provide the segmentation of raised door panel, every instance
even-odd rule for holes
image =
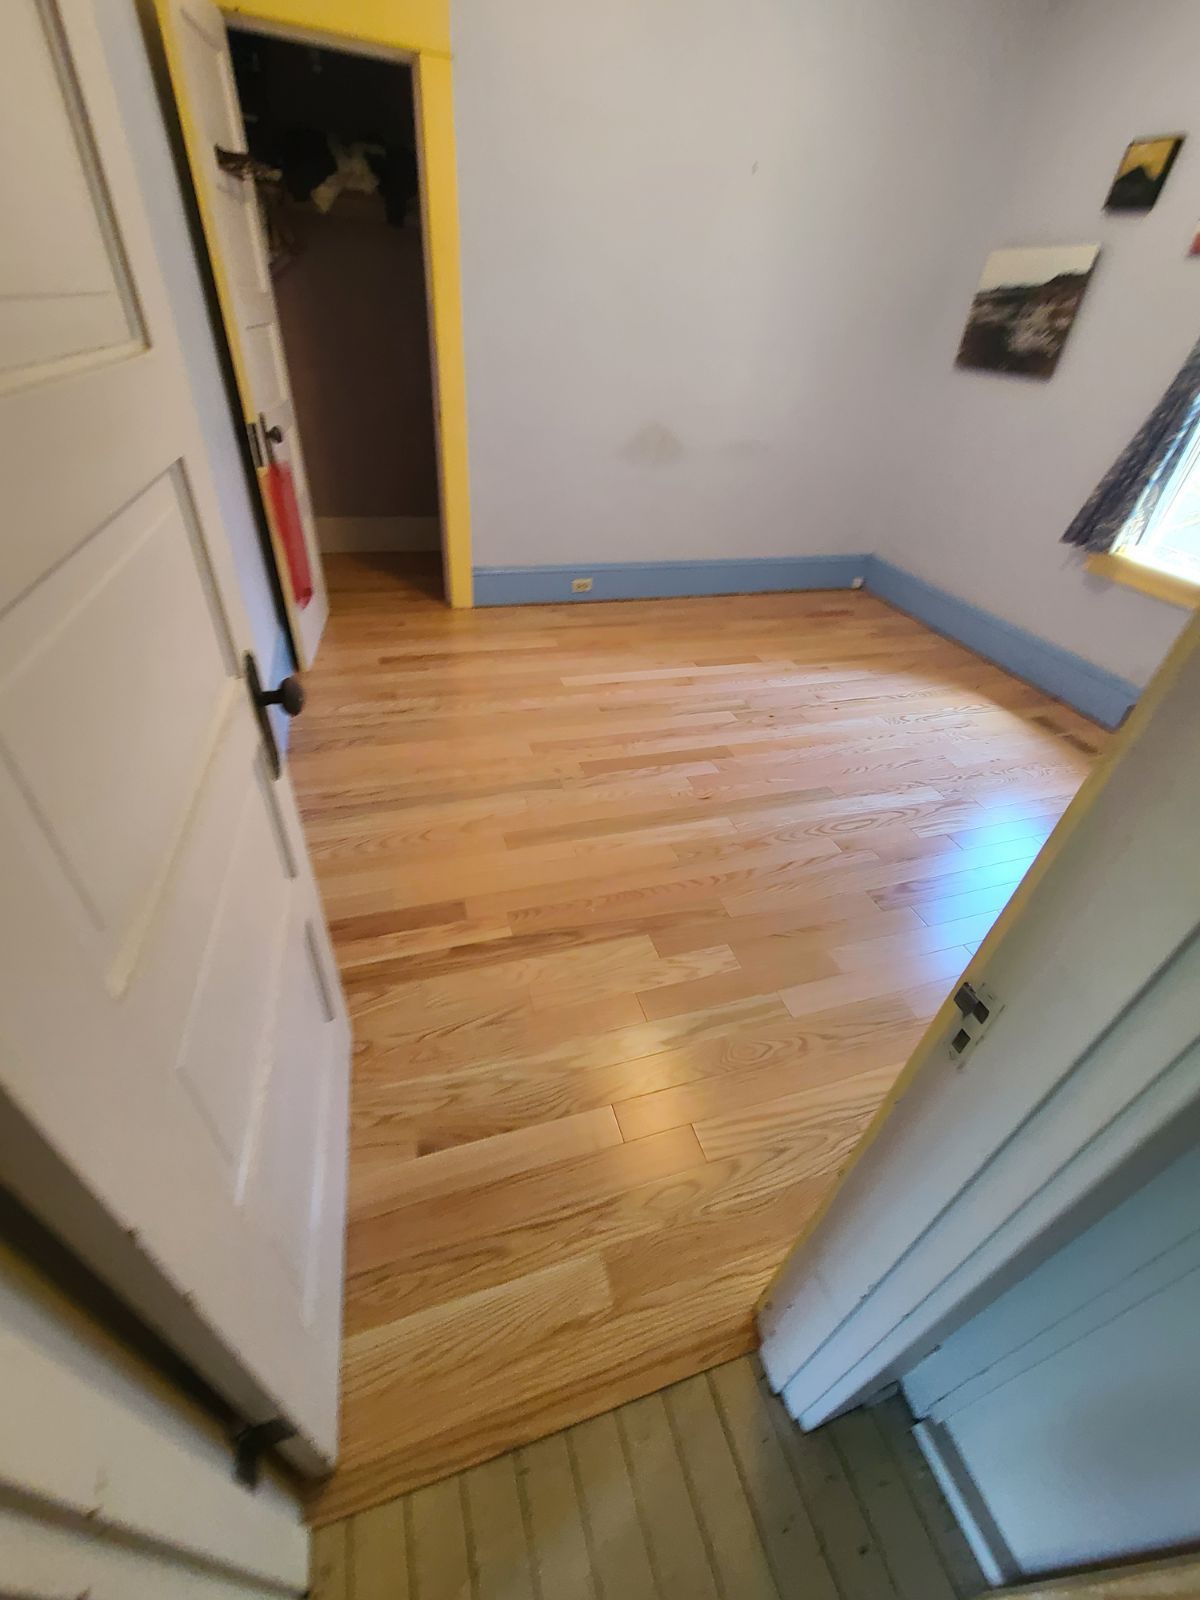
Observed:
[[[0,387],[10,387],[47,374],[69,360],[96,358],[145,342],[126,270],[107,225],[106,206],[97,204],[97,166],[63,52],[52,45],[53,16],[24,0],[9,7],[3,21],[4,49],[0,51],[0,146],[7,154],[0,168],[0,211],[6,220],[4,246],[0,254]]]
[[[135,946],[152,917],[200,777],[208,762],[236,670],[232,642],[213,603],[213,583],[178,466],[154,482],[0,618],[0,750],[99,935],[110,988],[119,992],[136,958]]]
[[[254,1153],[252,1131],[258,1107],[266,1091],[277,1023],[276,1008],[295,873],[285,854],[259,779],[239,795],[241,807],[226,844],[216,904],[176,1062],[177,1075],[208,1125],[228,1171],[231,1192],[241,1194]],[[231,1030],[243,1048],[229,1049]]]
[[[170,401],[156,380],[160,363],[130,274],[119,228],[58,16],[50,5],[16,0],[0,12],[0,136],[10,157],[0,164],[0,212],[4,219],[4,245],[0,252],[0,480],[4,494],[4,538],[0,542],[0,607],[9,605],[95,531],[98,516],[116,515],[162,467],[161,427],[171,425]]]
[[[249,1211],[273,1243],[302,1301],[306,1321],[313,1315],[315,1270],[319,1256],[324,1157],[329,1120],[342,1114],[331,1102],[331,1048],[337,1039],[327,977],[311,923],[311,908],[298,901],[283,933],[277,1017],[268,1066],[267,1092],[262,1097],[254,1160],[248,1174],[245,1202]]]

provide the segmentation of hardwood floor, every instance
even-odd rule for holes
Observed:
[[[314,1535],[313,1600],[550,1600],[885,1600],[966,1600],[985,1591],[985,1581],[910,1435],[911,1419],[900,1399],[848,1415],[814,1434],[802,1435],[767,1389],[755,1362],[746,1356],[320,1530]]]
[[[1087,770],[1105,736],[1084,719],[867,595],[839,592],[449,612],[424,577],[374,556],[328,561],[333,617],[295,734],[292,769],[347,991],[356,1036],[341,1466],[314,1508],[317,1521],[340,1518],[692,1375],[751,1349],[753,1302]]]

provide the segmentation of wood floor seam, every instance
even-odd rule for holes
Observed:
[[[652,1533],[652,1524],[638,1489],[632,1462],[623,1412],[619,1410],[613,1414],[625,1472],[630,1485],[635,1512],[653,1577],[654,1589],[654,1600],[672,1600],[664,1591],[663,1578],[656,1558]]]
[[[738,1600],[737,1596],[730,1595],[725,1586],[712,1541],[690,1468],[690,1453],[681,1442],[679,1429],[669,1404],[664,1403],[664,1412],[678,1467],[687,1492],[701,1541],[705,1551],[711,1576],[720,1600]]]
[[[745,1473],[718,1392],[713,1383],[713,1374],[711,1370],[702,1375],[710,1396],[717,1419],[722,1431],[732,1464],[740,1485],[741,1493],[747,1504],[764,1556],[771,1566],[765,1530],[757,1510],[749,1493]],[[779,1574],[773,1571],[772,1575],[777,1596],[779,1600]]]

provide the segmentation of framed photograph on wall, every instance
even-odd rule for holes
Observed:
[[[1144,212],[1152,208],[1164,184],[1184,140],[1184,134],[1139,138],[1129,144],[1118,168],[1105,203],[1105,210]]]
[[[1098,244],[999,249],[988,255],[974,296],[956,359],[961,367],[1047,378],[1052,375],[1092,274],[1099,251]]]

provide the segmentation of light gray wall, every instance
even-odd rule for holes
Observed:
[[[1200,261],[1185,255],[1200,216],[1200,8],[1193,0],[1054,0],[1014,86],[1020,126],[1007,136],[1003,183],[994,188],[984,217],[967,217],[952,250],[932,241],[925,298],[914,304],[913,339],[888,451],[888,494],[877,501],[880,553],[927,580],[1135,682],[1144,685],[1185,621],[1184,611],[1088,575],[1079,555],[1058,543],[1059,535],[1165,389],[1200,332]],[[952,363],[969,301],[987,249],[1003,245],[1090,242],[1103,246],[1096,273],[1054,378],[1048,382],[954,369]],[[1133,136],[1177,131],[1191,134],[1153,211],[1106,216],[1101,207],[1118,159]]]
[[[1123,1557],[1200,1540],[1200,1388],[1196,1383],[1195,1332],[1200,1320],[1200,1151],[1194,1147],[956,1331],[903,1380],[911,1406],[947,1433],[1012,1558],[1011,1577]]]
[[[916,327],[948,294],[959,317],[1012,146],[1004,133],[1016,111],[1011,90],[1045,0],[743,0],[504,0],[455,0],[452,8],[475,564],[486,565],[784,555],[877,549],[895,490],[878,449],[922,338]]]
[[[1089,575],[1057,538],[1164,388],[1200,329],[1200,264],[1183,254],[1200,211],[1199,9],[1192,0],[842,0],[747,0],[618,0],[599,8],[577,0],[455,0],[453,9],[475,563],[487,566],[875,551],[933,583],[1141,685],[1150,677],[1184,621],[1184,612]],[[955,370],[953,356],[985,253],[1000,244],[1100,240],[1102,262],[1057,374],[1049,383]],[[1177,129],[1194,133],[1150,215],[1105,217],[1101,205],[1121,151],[1132,135]]]

